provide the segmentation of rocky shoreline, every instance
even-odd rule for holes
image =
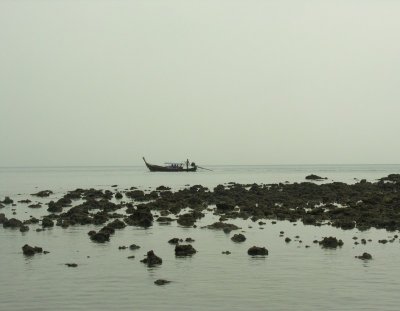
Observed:
[[[266,224],[265,220],[272,220],[271,224],[284,220],[295,223],[300,221],[305,225],[319,226],[328,225],[346,230],[355,228],[361,231],[373,228],[395,231],[400,230],[400,174],[392,174],[373,183],[363,180],[354,184],[317,182],[325,178],[314,175],[306,176],[306,182],[298,183],[256,184],[244,184],[231,183],[219,185],[212,190],[200,185],[190,186],[182,190],[174,191],[164,185],[152,190],[143,191],[136,188],[120,189],[115,185],[112,190],[90,189],[77,189],[69,191],[60,198],[55,199],[52,190],[42,190],[16,203],[8,195],[0,204],[0,210],[10,208],[16,213],[14,207],[22,205],[29,208],[42,209],[46,208],[46,214],[40,219],[33,217],[23,221],[13,217],[7,218],[4,213],[0,213],[0,222],[4,229],[18,229],[22,232],[28,232],[30,225],[39,225],[38,231],[57,226],[64,228],[71,226],[86,225],[90,224],[103,226],[99,231],[88,231],[88,236],[94,243],[107,243],[116,230],[122,230],[128,226],[151,227],[154,223],[169,224],[176,221],[180,227],[197,227],[196,222],[210,212],[219,217],[219,221],[201,228],[221,230],[228,234],[241,228],[228,222],[233,219],[250,219],[261,226]],[[176,256],[193,256],[197,251],[189,244],[181,244],[195,242],[190,238],[184,239],[174,238],[168,242],[176,245],[175,252]],[[333,237],[323,237],[321,241],[313,241],[326,248],[342,247],[343,242]],[[254,246],[246,251],[250,255],[268,255],[268,250],[263,246]],[[146,264],[161,264],[162,259],[155,256],[153,251],[148,251]],[[32,256],[42,248],[25,245],[23,249],[25,255]],[[241,243],[247,238],[240,233],[230,237],[234,243]],[[30,205],[32,197],[54,199],[46,203],[40,202]],[[291,239],[287,236],[283,242],[290,243]],[[370,259],[371,255],[357,258]],[[397,236],[393,239],[384,241],[393,242]],[[362,244],[368,242],[363,239]]]

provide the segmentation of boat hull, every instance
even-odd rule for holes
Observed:
[[[187,168],[181,167],[177,167],[163,166],[155,165],[147,163],[145,159],[143,158],[144,161],[148,169],[152,172],[194,172],[198,169],[197,168],[196,166]]]

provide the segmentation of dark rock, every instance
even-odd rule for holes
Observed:
[[[193,247],[193,246],[189,244],[187,245],[179,245],[179,244],[175,246],[175,255],[178,256],[190,256],[196,253],[197,252]]]
[[[171,281],[166,280],[162,279],[159,279],[154,282],[154,283],[159,286],[160,286],[170,283]]]
[[[52,193],[53,195],[53,192],[49,190],[44,190],[30,195],[33,195],[31,196],[43,197],[47,197],[51,195]]]
[[[8,205],[13,203],[13,200],[9,197],[7,195],[3,201],[4,204]]]
[[[41,208],[42,207],[41,203],[36,203],[38,204],[32,204],[28,205],[28,208],[33,208],[34,209]]]
[[[128,225],[132,225],[144,227],[146,228],[152,226],[153,219],[153,215],[148,207],[139,207],[138,205],[137,209],[133,210],[132,214],[127,218],[125,220]]]
[[[25,232],[29,231],[29,227],[25,225],[22,225],[20,228],[20,232]]]
[[[75,263],[66,263],[65,265],[68,267],[77,267],[79,266]]]
[[[0,201],[0,208],[4,208],[5,207]]]
[[[140,248],[141,247],[135,244],[132,244],[129,246],[130,250],[135,250]]]
[[[344,244],[342,240],[338,240],[337,238],[333,237],[324,237],[323,240],[319,241],[319,243],[322,247],[327,248],[335,248],[340,247]]]
[[[191,243],[196,241],[195,240],[189,237],[185,239],[185,242]]]
[[[22,248],[24,255],[28,256],[32,256],[36,254],[37,253],[42,253],[43,251],[44,250],[40,247],[34,247],[30,246],[27,244],[25,244]]]
[[[22,203],[28,204],[32,202],[32,201],[28,199],[24,199],[17,202]]]
[[[4,213],[0,213],[0,224],[2,224],[7,221],[9,220],[6,218]]]
[[[173,238],[169,240],[168,243],[173,244],[178,244],[179,242],[183,242],[183,240],[178,238]]]
[[[124,250],[128,248],[125,246],[119,246],[118,249],[120,250]]]
[[[382,239],[377,241],[379,242],[377,243],[385,244],[389,241],[386,239]]]
[[[100,232],[91,235],[90,238],[93,241],[99,243],[105,243],[105,242],[110,240],[110,234],[108,233],[103,232],[99,231]]]
[[[364,252],[362,255],[358,256],[356,256],[356,258],[364,260],[368,260],[372,259],[372,255],[368,253]]]
[[[172,188],[168,187],[162,185],[156,188],[157,191],[163,191],[172,190],[170,189]]]
[[[157,265],[161,265],[162,263],[162,259],[154,254],[153,250],[147,252],[147,257],[140,261],[146,264],[150,267]]]
[[[126,257],[129,259],[134,259],[136,257],[133,255]]]
[[[115,198],[118,199],[122,199],[123,197],[123,195],[119,192],[118,192],[115,194]]]
[[[243,242],[247,239],[246,238],[243,234],[236,234],[230,239],[233,241],[238,243]]]
[[[109,227],[115,229],[122,229],[126,227],[126,224],[122,221],[118,219],[115,219],[115,220],[107,225],[107,227]]]
[[[173,221],[175,220],[169,217],[163,216],[161,216],[157,218],[157,222],[164,223],[171,223],[169,222]]]
[[[222,254],[230,255],[232,253],[229,251],[222,251]]]
[[[254,256],[257,255],[268,255],[268,250],[264,247],[258,247],[254,246],[248,249],[248,255]]]
[[[286,236],[285,241],[287,243],[291,242],[291,240],[288,236],[287,238]]]
[[[6,228],[19,228],[24,224],[21,221],[15,218],[8,219],[7,221],[6,217],[3,222],[3,227]]]
[[[205,227],[209,229],[220,230],[228,229],[231,230],[237,230],[242,228],[235,226],[237,225],[221,222],[216,222],[214,223],[210,225],[209,225]]]
[[[226,212],[227,211],[231,211],[235,208],[235,204],[233,202],[229,201],[227,202],[222,202],[216,203],[216,207],[218,211],[222,211]]]
[[[306,180],[323,180],[328,178],[324,177],[326,178],[322,177],[318,176],[319,175],[312,174],[305,177]]]
[[[54,222],[49,218],[48,217],[44,217],[42,220],[42,227],[44,228],[48,227],[52,227],[54,226]]]

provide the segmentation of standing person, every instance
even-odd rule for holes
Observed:
[[[187,158],[186,163],[186,167],[188,171],[189,168],[189,161]]]

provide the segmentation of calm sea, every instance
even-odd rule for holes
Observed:
[[[0,310],[235,310],[400,310],[400,272],[398,261],[400,254],[400,244],[397,238],[394,243],[381,244],[377,241],[399,233],[376,230],[361,232],[354,230],[344,231],[327,226],[318,227],[304,226],[300,223],[279,222],[274,225],[268,219],[263,226],[248,220],[228,221],[239,225],[247,239],[244,243],[236,244],[231,241],[229,234],[200,228],[217,220],[216,216],[210,214],[199,221],[197,228],[183,228],[174,223],[167,225],[156,224],[148,229],[129,227],[115,232],[109,243],[97,244],[90,241],[86,232],[100,228],[92,225],[71,227],[64,229],[57,227],[41,232],[34,231],[38,226],[30,226],[30,231],[25,233],[0,227]],[[210,187],[229,182],[248,183],[301,182],[306,175],[313,173],[328,178],[327,182],[338,181],[353,183],[361,179],[374,180],[392,173],[400,173],[400,165],[338,165],[294,166],[211,166],[212,171],[200,171],[196,173],[150,173],[143,167],[0,168],[0,199],[9,196],[16,201],[28,198],[34,201],[46,202],[61,197],[66,191],[81,188],[116,189],[110,187],[116,184],[120,190],[134,186],[147,190],[163,184],[178,189],[189,185],[200,184]],[[193,246],[198,251],[192,258],[174,258],[174,247],[166,242],[174,237],[195,239]],[[33,210],[17,202],[17,206],[0,209],[7,217],[11,217],[14,208],[18,219],[28,219],[30,215],[37,217],[47,213],[45,207]],[[332,235],[344,240],[344,247],[334,250],[322,249],[311,241]],[[140,261],[150,249],[163,259],[163,265],[149,269]],[[21,248],[25,243],[43,247],[49,254],[41,254],[28,258],[23,256]],[[247,249],[254,245],[267,247],[269,255],[263,258],[252,258],[247,255]],[[37,199],[29,194],[44,189],[52,190],[55,194],[47,199]],[[142,246],[138,251],[118,250],[118,246],[134,244]],[[364,252],[372,253],[373,261],[363,261],[353,257]],[[365,245],[354,245],[353,236],[373,240]],[[156,286],[153,282],[160,278],[173,281],[165,286]],[[78,263],[78,268],[67,268],[64,263]],[[285,237],[293,238],[290,244],[284,242]],[[280,231],[285,231],[284,238],[278,236]],[[221,254],[227,250],[231,251],[230,255]],[[135,259],[126,259],[133,254]]]

